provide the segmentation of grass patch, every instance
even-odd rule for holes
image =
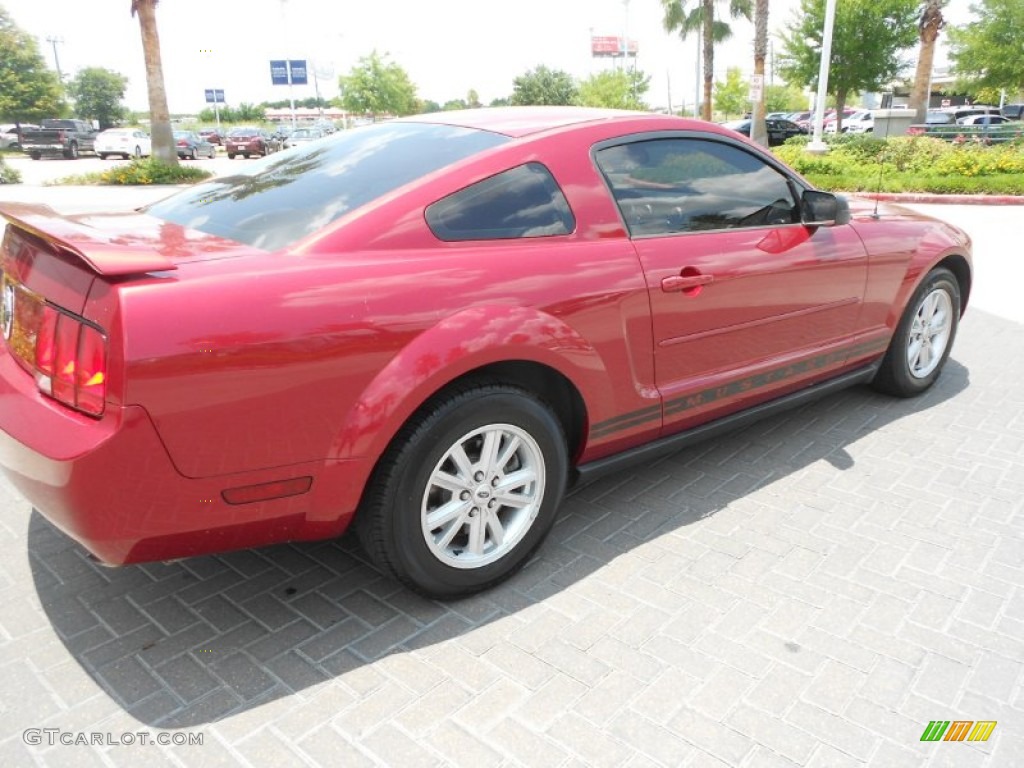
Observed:
[[[882,140],[863,135],[843,135],[829,140],[830,151],[822,156],[805,152],[806,138],[800,137],[774,149],[777,156],[820,188],[831,191],[860,192],[864,191],[909,192],[940,194],[977,194],[1024,195],[1024,142],[1016,141],[988,146],[973,142],[957,144],[926,136],[904,137]]]
[[[5,163],[2,156],[0,156],[0,184],[15,184],[21,182],[21,177],[20,172]]]
[[[116,166],[104,171],[70,176],[46,183],[49,185],[150,185],[195,183],[211,177],[213,173],[207,170],[193,166],[179,165],[175,166],[166,164],[151,158],[147,158]]]

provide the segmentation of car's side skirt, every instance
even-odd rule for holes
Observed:
[[[880,358],[870,364],[784,396],[698,426],[577,467],[572,481],[573,489],[576,490],[606,475],[640,463],[648,463],[657,458],[742,427],[770,416],[855,385],[870,382],[873,378],[881,362]]]

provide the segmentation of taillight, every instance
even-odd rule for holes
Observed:
[[[4,294],[10,294],[12,309],[8,345],[15,358],[34,375],[39,390],[67,406],[94,416],[103,414],[106,393],[107,367],[106,339],[101,330],[78,317],[56,307],[18,283],[4,279]]]
[[[188,145],[186,140],[180,140],[177,142],[177,146],[186,146]]]

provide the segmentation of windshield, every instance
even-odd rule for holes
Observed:
[[[499,134],[453,126],[397,122],[372,125],[339,133],[323,141],[301,145],[250,164],[244,171],[197,185],[144,209],[148,214],[191,228],[268,250],[281,249],[317,231],[343,215],[422,176],[510,140]]]
[[[232,131],[227,135],[230,137],[243,137],[254,136],[258,134],[258,131],[254,129],[237,129]]]

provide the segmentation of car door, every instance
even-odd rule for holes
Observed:
[[[663,397],[665,430],[670,433],[804,385],[841,367],[850,348],[863,298],[867,269],[865,248],[849,226],[806,226],[801,224],[797,194],[804,188],[760,153],[725,137],[659,136],[644,140],[602,145],[594,154],[619,206],[642,265],[652,310],[656,383]]]

